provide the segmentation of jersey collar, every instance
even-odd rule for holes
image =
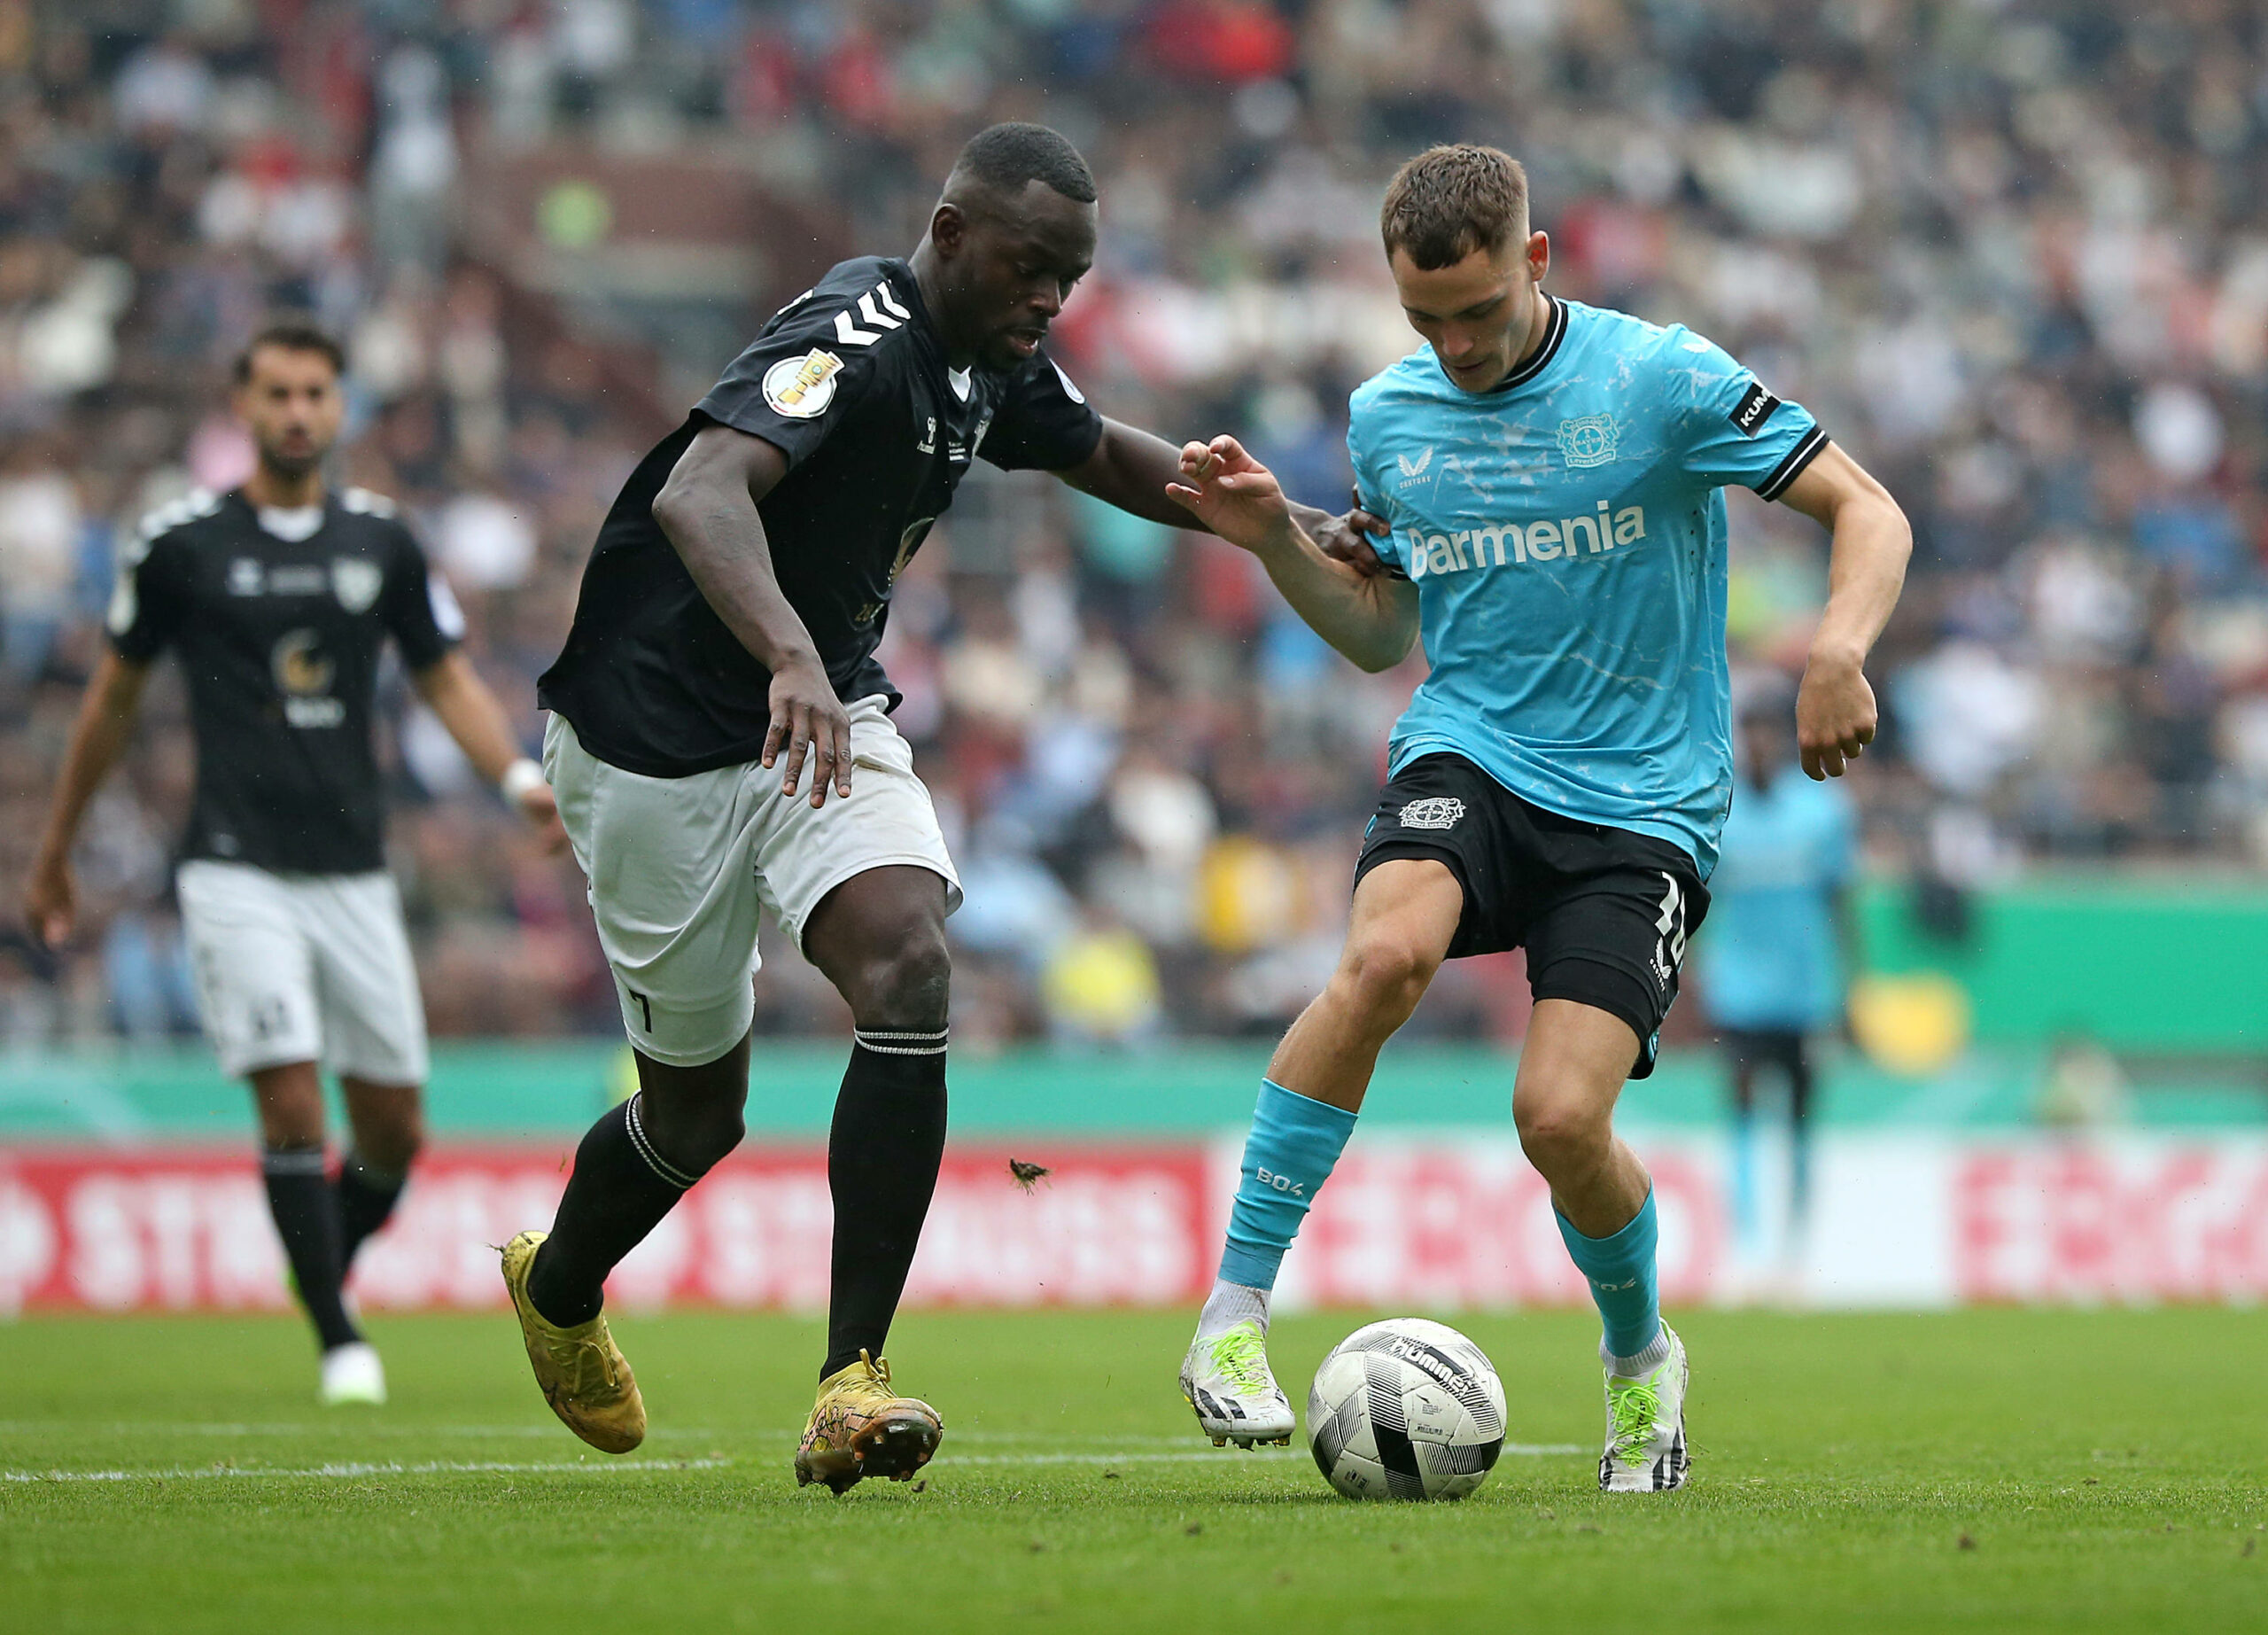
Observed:
[[[295,508],[256,507],[255,511],[261,530],[271,537],[292,543],[304,543],[320,532],[327,519],[327,507],[319,502],[314,504]]]
[[[1550,364],[1562,344],[1568,324],[1566,305],[1542,292],[1549,310],[1546,332],[1542,343],[1527,361],[1490,391],[1494,394],[1514,390],[1534,380]]]
[[[934,360],[941,375],[948,370],[944,348],[933,315],[929,312],[918,279],[909,261],[902,258],[883,258],[882,263],[885,276],[914,318],[911,327],[915,332],[925,352]]]
[[[313,507],[285,509],[258,507],[242,487],[229,491],[224,499],[237,506],[263,537],[283,543],[303,544],[322,532],[330,520],[336,494],[326,482],[322,497]],[[269,526],[271,519],[282,520],[287,531],[280,532]],[[313,513],[313,527],[305,526],[309,513]]]
[[[964,409],[972,402],[975,390],[975,369],[954,369],[950,365],[942,338],[924,300],[920,284],[909,261],[900,259],[887,259],[884,262],[888,276],[914,317],[913,326],[924,352],[951,393],[953,405]]]

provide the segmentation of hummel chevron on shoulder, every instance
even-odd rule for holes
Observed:
[[[861,296],[857,302],[858,316],[874,327],[870,330],[858,327],[849,309],[837,314],[834,322],[837,338],[843,345],[867,345],[882,339],[883,333],[901,328],[912,316],[884,283]]]
[[[214,513],[219,509],[222,496],[219,492],[198,487],[184,495],[143,516],[135,532],[135,541],[143,548],[142,555],[146,555],[146,547],[164,533]],[[131,559],[139,562],[138,555]]]

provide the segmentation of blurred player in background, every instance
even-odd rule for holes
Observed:
[[[633,1375],[600,1315],[608,1273],[742,1136],[759,916],[766,908],[849,1002],[857,1032],[831,1125],[829,1167],[835,1224],[827,1352],[794,1469],[841,1492],[868,1475],[908,1479],[935,1452],[943,1422],[928,1403],[896,1394],[882,1352],[936,1185],[945,1134],[949,963],[943,924],[960,892],[928,796],[889,714],[900,698],[875,658],[895,583],[976,456],[1006,469],[1039,469],[1153,522],[1188,524],[1165,491],[1180,467],[1171,445],[1099,416],[1040,346],[1094,255],[1097,191],[1084,160],[1053,130],[1011,123],[979,133],[960,153],[922,242],[907,261],[866,256],[840,264],[781,312],[627,482],[600,533],[564,652],[543,680],[548,763],[615,977],[641,1089],[586,1134],[551,1232],[523,1232],[504,1250],[504,1270],[535,1374],[556,1414],[593,1446],[623,1452],[643,1439],[646,1415]]]
[[[1857,946],[1847,889],[1855,862],[1857,814],[1845,789],[1801,775],[1783,698],[1774,697],[1745,703],[1739,723],[1739,780],[1720,838],[1707,932],[1699,941],[1702,1008],[1720,1032],[1731,1066],[1736,1117],[1735,1205],[1740,1242],[1753,1252],[1765,1233],[1765,1213],[1758,1195],[1754,1105],[1759,1077],[1770,1072],[1785,1085],[1791,1136],[1787,1256],[1798,1249],[1807,1218],[1810,1170],[1809,1116],[1814,1082],[1808,1036],[1840,1024]]]
[[[1406,164],[1387,190],[1380,226],[1404,312],[1428,345],[1355,392],[1348,439],[1362,510],[1391,525],[1358,564],[1336,559],[1302,533],[1271,475],[1228,437],[1185,448],[1175,495],[1224,537],[1254,552],[1294,611],[1348,658],[1372,672],[1401,663],[1421,632],[1432,670],[1392,733],[1390,776],[1363,841],[1343,958],[1325,991],[1294,1024],[1270,1063],[1246,1148],[1221,1270],[1182,1369],[1183,1390],[1215,1442],[1287,1439],[1293,1418],[1264,1355],[1270,1295],[1284,1253],[1349,1136],[1380,1047],[1409,1018],[1442,960],[1525,946],[1535,1004],[1513,1092],[1523,1149],[1550,1184],[1562,1237],[1603,1315],[1607,1433],[1597,1475],[1607,1491],[1677,1488],[1687,1472],[1685,1349],[1658,1316],[1651,1181],[1612,1125],[1620,1085],[1650,1071],[1689,934],[1700,921],[1731,783],[1723,486],[1738,483],[1814,517],[1833,533],[1829,594],[1795,710],[1806,772],[1836,776],[1874,736],[1877,709],[1861,666],[1901,587],[1911,535],[1896,502],[1812,422],[1705,339],[1548,295],[1549,241],[1529,226],[1525,173],[1493,148],[1431,150]]]
[[[499,702],[460,651],[462,615],[390,502],[361,488],[330,493],[321,469],[343,422],[342,351],[326,333],[291,321],[260,331],[237,362],[233,405],[255,440],[258,467],[243,487],[222,495],[200,491],[149,517],[124,552],[108,619],[111,644],[88,685],[27,891],[27,923],[51,946],[69,938],[77,909],[71,853],[86,808],[128,744],[152,664],[169,648],[180,656],[197,743],[197,790],[175,881],[205,1025],[226,1071],[249,1078],[260,1116],[266,1191],[298,1289],[322,1345],[321,1399],[329,1404],[384,1401],[384,1371],[343,1303],[343,1284],[359,1246],[391,1216],[420,1144],[427,1051],[423,1006],[394,882],[384,867],[385,804],[371,736],[379,658],[391,636],[423,697],[476,767],[560,845],[552,797],[536,764],[521,754]],[[322,1066],[338,1074],[354,1143],[333,1176],[326,1155]]]

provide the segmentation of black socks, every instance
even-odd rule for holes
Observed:
[[[325,1351],[361,1340],[361,1335],[345,1311],[342,1296],[345,1261],[342,1252],[339,1215],[322,1147],[263,1150],[262,1170],[271,1211],[300,1296]]]
[[[386,1224],[407,1182],[405,1174],[391,1174],[373,1169],[356,1152],[347,1153],[334,1184],[342,1269],[350,1270],[362,1242]]]
[[[539,1249],[530,1271],[527,1294],[538,1312],[551,1323],[569,1327],[595,1317],[602,1308],[603,1282],[613,1268],[671,1210],[703,1172],[685,1171],[656,1149],[645,1129],[642,1091],[601,1117],[583,1138],[549,1237]]]
[[[856,1361],[862,1348],[880,1357],[935,1189],[946,1134],[946,1032],[888,1032],[860,1030],[838,1097],[830,1135],[828,1164],[835,1216],[828,1353],[820,1374],[823,1379]]]
[[[835,1216],[828,1353],[822,1378],[856,1361],[861,1349],[881,1355],[934,1193],[946,1134],[946,1031],[930,1032],[858,1032],[835,1107],[827,1156]],[[603,1115],[583,1137],[550,1234],[538,1250],[529,1273],[528,1296],[539,1313],[555,1325],[571,1327],[599,1315],[606,1278],[707,1170],[691,1168],[657,1148],[648,1129],[643,1092]],[[729,1138],[713,1142],[713,1151],[729,1150]],[[680,1132],[680,1141],[702,1138]]]

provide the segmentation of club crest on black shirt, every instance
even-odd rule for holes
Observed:
[[[183,856],[247,862],[281,872],[353,873],[384,868],[384,798],[370,734],[377,666],[385,639],[392,635],[413,671],[438,663],[462,635],[462,615],[389,501],[351,488],[327,501],[311,533],[294,540],[268,532],[242,493],[194,494],[147,518],[123,553],[107,621],[112,642],[125,659],[146,665],[169,648],[178,655],[187,681],[197,748],[197,787]]]

